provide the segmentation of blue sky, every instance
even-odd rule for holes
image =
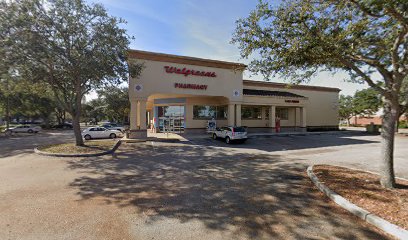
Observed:
[[[131,48],[141,50],[221,60],[245,63],[250,63],[248,59],[240,59],[238,48],[229,43],[235,27],[235,20],[247,16],[251,10],[255,8],[258,0],[208,0],[204,1],[196,0],[106,0],[93,1],[88,2],[102,3],[110,15],[123,18],[128,22],[124,27],[130,35],[135,37],[131,44]],[[341,88],[343,94],[352,94],[359,89],[366,88],[366,85],[344,82],[349,76],[345,73],[333,74],[325,72],[320,74],[306,84]],[[262,76],[253,76],[248,72],[244,72],[244,79],[264,80]],[[277,82],[284,82],[284,79],[275,78],[269,80]],[[278,1],[271,1],[275,4],[279,4]]]

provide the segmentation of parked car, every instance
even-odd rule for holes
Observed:
[[[53,128],[58,129],[73,129],[73,128],[72,124],[68,123],[64,123],[62,124],[58,124],[53,126]]]
[[[14,127],[10,128],[5,131],[7,133],[37,133],[42,130],[40,126],[26,125],[21,125]]]
[[[247,139],[247,132],[246,128],[242,127],[241,127],[225,126],[227,127],[216,128],[216,129],[212,134],[212,138],[215,139],[219,138],[223,138],[227,144],[231,143],[232,141],[236,141],[245,142]]]
[[[125,128],[124,127],[117,124],[111,123],[109,124],[103,124],[102,127],[109,129],[118,130],[122,132],[126,131],[125,130]]]
[[[90,127],[82,131],[82,136],[87,140],[99,138],[110,138],[123,137],[123,133],[121,131],[112,129],[108,129],[103,127]]]

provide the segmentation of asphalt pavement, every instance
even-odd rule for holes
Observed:
[[[0,139],[0,183],[0,239],[302,239],[391,239],[386,235],[339,208],[317,191],[304,172],[309,164],[322,163],[347,166],[376,171],[378,166],[379,136],[366,135],[358,132],[345,134],[330,134],[250,139],[244,144],[227,144],[209,139],[197,139],[180,142],[169,141],[123,144],[114,155],[88,158],[60,158],[40,156],[33,153],[32,149],[38,145],[72,141],[72,132],[56,131],[34,135]],[[395,166],[398,176],[408,177],[407,152],[408,137],[398,136],[396,142],[396,153]]]

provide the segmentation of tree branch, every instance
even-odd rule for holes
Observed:
[[[350,56],[353,60],[360,61],[362,61],[373,67],[375,67],[383,77],[389,79],[387,80],[392,80],[392,73],[386,69],[386,66],[385,66],[378,61],[378,60],[364,56],[360,55],[353,55],[355,56]]]
[[[400,63],[400,58],[398,52],[400,45],[404,40],[404,39],[408,38],[408,28],[406,27],[404,27],[398,36],[395,40],[393,46],[391,50],[392,54],[392,58],[393,72],[395,75],[400,76],[400,72],[399,71],[401,66]]]
[[[393,17],[400,22],[406,27],[408,26],[408,18],[404,17],[404,15],[397,11],[395,8],[391,7],[386,7],[385,10],[387,12]]]
[[[351,69],[366,81],[369,86],[375,89],[383,95],[387,95],[387,91],[373,82],[373,80],[359,68],[352,62],[345,58],[341,57],[338,56],[339,61],[349,68]],[[386,79],[385,81],[387,81]]]
[[[367,8],[355,0],[350,0],[350,2],[351,2],[355,5],[365,14],[372,17],[379,18],[385,16],[382,14],[376,14],[371,11]]]

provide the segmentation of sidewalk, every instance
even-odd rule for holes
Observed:
[[[349,133],[352,134],[357,132],[355,131],[348,131],[342,130],[344,131],[335,131],[313,132],[291,132],[269,133],[248,133],[248,139],[267,138],[279,136],[283,137],[292,136],[305,136],[309,135],[334,134],[345,134]],[[165,133],[150,133],[149,131],[148,136],[148,140],[167,139],[172,140],[187,141],[195,139],[202,139],[211,138],[211,134],[209,133],[197,134],[187,134]],[[361,131],[364,132],[366,131]]]

